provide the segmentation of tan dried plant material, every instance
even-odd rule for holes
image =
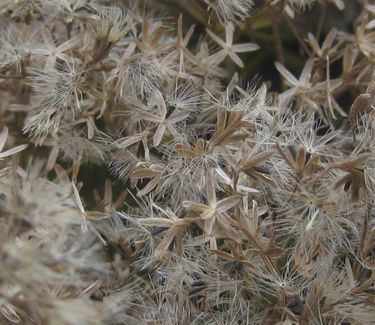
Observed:
[[[137,0],[2,0],[0,10],[0,324],[105,325],[173,324],[324,325],[373,325],[375,317],[375,211],[375,6],[368,0]]]

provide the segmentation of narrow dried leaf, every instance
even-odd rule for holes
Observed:
[[[214,225],[216,220],[215,219],[217,218],[213,217],[211,218],[207,218],[209,219],[204,220],[204,230],[207,235],[211,235],[213,228]],[[210,240],[210,247],[212,248],[213,246],[211,244],[216,244],[216,240],[215,238],[215,243],[212,243],[214,239],[214,238],[211,237]]]
[[[159,173],[153,170],[148,168],[144,168],[144,169],[137,170],[132,173],[131,173],[130,177],[136,179],[151,178],[155,177],[159,175]]]
[[[190,201],[183,201],[183,207],[188,210],[200,212],[205,211],[203,210],[207,209],[207,205],[200,203],[198,203]]]
[[[335,39],[337,34],[337,29],[333,27],[326,37],[324,41],[322,46],[322,50],[327,50],[331,48]]]
[[[295,168],[297,173],[299,173],[303,171],[305,165],[306,157],[306,150],[305,152],[304,148],[300,148],[297,153],[296,158]]]
[[[300,83],[281,63],[277,62],[275,62],[275,65],[280,74],[286,79],[287,83],[291,85],[292,86],[296,86]]]
[[[319,213],[319,210],[317,210],[311,217],[305,228],[305,231],[310,231],[313,227],[314,222]]]
[[[88,298],[98,290],[99,290],[100,286],[102,285],[102,281],[101,280],[97,280],[94,282],[86,288],[79,294],[78,299]]]
[[[299,83],[306,85],[309,81],[311,79],[311,75],[314,63],[314,59],[313,58],[309,58],[311,59],[308,59],[302,71],[299,79]]]
[[[259,190],[258,190],[254,188],[249,187],[242,185],[237,185],[237,190],[249,193],[259,193]]]
[[[237,134],[229,136],[223,139],[221,142],[222,145],[229,144],[242,141],[243,140],[247,138],[248,138],[248,134],[242,133],[238,134]]]
[[[231,226],[229,218],[218,215],[216,219],[217,222],[220,226],[224,232],[227,238],[229,238],[239,244],[240,244],[242,240],[240,235],[238,231],[237,231]]]
[[[59,149],[57,145],[55,147],[54,145],[49,155],[47,165],[46,167],[48,171],[52,170],[54,166],[56,163],[59,151]]]
[[[224,43],[224,41],[217,36],[213,32],[208,29],[206,31],[209,36],[219,45],[224,48],[226,47],[226,43]]]
[[[77,183],[77,180],[80,168],[81,162],[81,158],[79,157],[78,159],[73,162],[72,173],[72,181],[75,183]]]
[[[8,150],[4,152],[0,152],[0,159],[10,156],[19,152],[22,151],[28,147],[28,145],[26,144],[22,145],[21,145]]]
[[[106,213],[97,211],[86,211],[86,216],[88,220],[97,221],[108,219],[111,217]]]
[[[127,148],[136,143],[140,142],[142,140],[142,136],[138,135],[134,135],[132,136],[126,137],[119,142],[118,143],[119,147],[123,148]]]
[[[162,93],[158,90],[157,89],[154,93],[154,98],[159,110],[160,116],[161,117],[164,119],[167,113],[167,111],[164,99]]]
[[[189,158],[193,157],[195,156],[195,152],[189,147],[185,145],[181,144],[176,144],[174,147],[182,157]]]
[[[71,182],[71,183],[73,190],[74,198],[77,205],[77,206],[82,214],[85,215],[85,211],[79,194],[78,190],[74,182]]]
[[[89,117],[87,121],[88,137],[88,139],[92,139],[94,137],[95,129],[95,123],[92,117]]]
[[[196,143],[194,148],[194,152],[196,156],[200,156],[204,154],[205,150],[205,143],[203,139],[198,139]]]
[[[255,166],[267,160],[275,154],[275,152],[273,151],[267,151],[256,154],[253,158],[252,156],[249,162],[245,164],[244,168],[248,168],[254,166]]]
[[[215,205],[216,203],[216,198],[215,187],[214,178],[212,172],[212,170],[208,170],[210,171],[207,171],[206,180],[206,184],[207,198],[209,205]]]
[[[187,112],[175,112],[166,120],[171,124],[183,121],[184,120],[189,116],[189,113]]]
[[[161,240],[159,244],[155,250],[155,257],[159,258],[163,256],[168,250],[168,249],[177,233],[175,229],[169,229],[164,235],[162,240]]]
[[[153,189],[159,185],[161,181],[161,177],[160,176],[156,176],[149,182],[148,183],[143,189],[137,192],[137,196],[143,196],[147,194],[153,190]]]
[[[243,196],[237,195],[229,197],[228,197],[221,200],[217,203],[216,211],[219,213],[225,212],[226,211],[232,208],[237,204],[239,203],[242,197]]]
[[[163,122],[163,124],[159,124],[155,132],[153,140],[153,144],[154,146],[158,146],[161,142],[165,131],[166,130],[166,126]]]
[[[229,253],[223,251],[212,249],[209,250],[212,252],[223,259],[229,261],[233,262],[237,262],[239,261],[236,257]]]
[[[148,121],[156,123],[161,123],[165,120],[158,116],[150,113],[145,112],[141,112],[140,115],[141,118],[147,121]]]
[[[217,112],[216,132],[220,132],[220,131],[224,130],[226,123],[227,114],[225,110],[223,109],[219,109]]]
[[[70,181],[69,177],[64,169],[59,164],[55,164],[54,169],[56,174],[58,178],[61,182],[66,183],[70,182]]]
[[[233,51],[239,53],[246,52],[250,52],[255,51],[259,49],[260,49],[259,45],[258,45],[254,43],[245,43],[243,44],[237,44],[233,46]]]
[[[0,306],[0,310],[6,319],[13,323],[19,323],[21,320],[20,316],[16,313],[14,309],[8,304],[3,304]]]
[[[294,163],[294,159],[289,152],[290,151],[285,151],[281,148],[279,144],[277,142],[276,147],[277,145],[277,149],[280,154],[287,163],[291,169],[292,167],[293,171],[295,167]]]
[[[356,282],[353,273],[352,267],[349,259],[347,257],[345,261],[345,266],[346,274],[349,284],[350,287],[354,288],[356,284]]]
[[[174,225],[174,221],[166,218],[154,218],[150,217],[152,218],[140,218],[136,219],[137,221],[143,225],[149,226],[160,227],[169,227]]]
[[[201,213],[200,217],[204,220],[206,220],[212,218],[215,214],[216,210],[215,207],[208,207]]]
[[[232,112],[228,112],[226,127],[226,128],[231,130],[240,126],[241,122],[242,122],[243,112],[242,112],[230,111]]]
[[[81,229],[84,231],[82,232],[87,231],[87,226],[90,226],[90,228],[96,236],[102,243],[105,246],[107,246],[107,243],[101,235],[93,225],[86,219],[85,220],[86,222],[82,225],[86,225],[86,230],[84,230],[84,227],[83,229],[81,225]]]
[[[244,68],[244,64],[240,57],[235,53],[235,52],[231,51],[229,52],[229,56],[233,61],[235,63],[241,68]]]
[[[351,45],[347,45],[344,50],[343,61],[342,60],[343,71],[344,73],[348,73],[352,71],[353,67],[354,60],[354,56],[353,49]]]
[[[318,55],[322,54],[321,53],[321,50],[319,45],[317,41],[313,35],[312,33],[308,33],[308,37],[309,43],[314,52]]]
[[[6,127],[4,127],[0,135],[0,153],[4,147],[5,144],[8,136],[8,128]]]

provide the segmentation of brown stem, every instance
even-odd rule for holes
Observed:
[[[367,58],[364,58],[348,73],[342,75],[338,78],[345,80],[344,81],[339,87],[334,90],[333,94],[336,98],[337,97],[344,93],[350,88],[356,85],[349,81],[353,76],[357,76],[360,71],[365,68],[368,63],[368,62]]]
[[[26,77],[22,75],[8,75],[0,74],[0,79],[22,79]]]
[[[177,9],[182,11],[186,13],[200,23],[206,27],[208,26],[208,22],[207,24],[208,19],[207,15],[203,9],[194,1],[171,0],[161,0],[159,1],[163,2],[172,7],[177,7]]]
[[[267,1],[257,8],[251,11],[251,13],[247,18],[246,20],[248,20],[257,15],[266,8],[270,6],[273,1],[274,0],[269,0]]]
[[[369,217],[371,214],[372,206],[370,203],[366,210],[362,227],[359,245],[357,251],[357,255],[358,257],[355,262],[353,266],[353,273],[356,275],[360,268],[360,264],[358,260],[359,259],[361,259],[365,257],[364,251],[364,247],[367,235],[368,229],[368,225]]]
[[[303,39],[299,32],[293,24],[289,17],[288,18],[285,14],[284,16],[284,19],[288,26],[298,42],[301,47],[308,56],[311,57],[312,55],[311,51],[309,49]]]
[[[272,24],[272,31],[274,38],[275,46],[276,48],[277,58],[280,63],[284,64],[285,60],[284,59],[284,54],[280,35],[279,28],[279,22],[277,10],[273,7],[271,5],[269,12],[270,17]]]
[[[327,4],[324,0],[320,8],[320,14],[318,22],[317,29],[315,34],[315,38],[319,41],[324,25],[324,24],[326,17],[327,8]]]

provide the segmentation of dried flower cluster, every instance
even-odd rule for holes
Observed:
[[[95,0],[1,0],[0,13],[0,323],[64,325],[97,324],[177,324],[340,325],[375,324],[375,6],[366,0],[195,0],[113,1]]]

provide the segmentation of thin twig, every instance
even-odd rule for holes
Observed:
[[[284,17],[284,18],[288,26],[292,32],[299,44],[308,56],[311,57],[312,55],[312,53],[307,46],[305,42],[301,36],[299,32],[293,24],[289,17],[288,18],[285,14]]]
[[[270,6],[273,1],[274,0],[269,0],[267,1],[263,4],[257,8],[253,10],[249,16],[248,16],[246,20],[250,20],[252,18],[257,15],[266,8]]]
[[[324,1],[323,1],[320,8],[320,14],[318,22],[317,29],[315,34],[315,38],[319,41],[324,25],[326,17],[327,9],[327,3]]]
[[[25,76],[19,75],[8,75],[0,74],[0,79],[21,79],[25,78]]]
[[[279,31],[279,21],[277,12],[275,8],[271,6],[269,12],[270,17],[272,24],[272,31],[274,38],[275,46],[276,48],[277,58],[280,63],[284,64],[285,60],[284,59],[284,54],[283,50],[282,43]]]
[[[192,1],[170,0],[158,0],[172,7],[177,7],[178,10],[182,10],[201,24],[206,27],[208,26],[207,20],[208,21],[206,13],[203,10],[196,2]]]
[[[360,240],[357,251],[357,258],[353,266],[353,273],[356,274],[359,270],[360,265],[359,260],[360,259],[365,257],[363,253],[364,251],[364,247],[368,231],[368,225],[369,217],[371,214],[372,206],[370,203],[365,212],[365,214],[361,232]]]

